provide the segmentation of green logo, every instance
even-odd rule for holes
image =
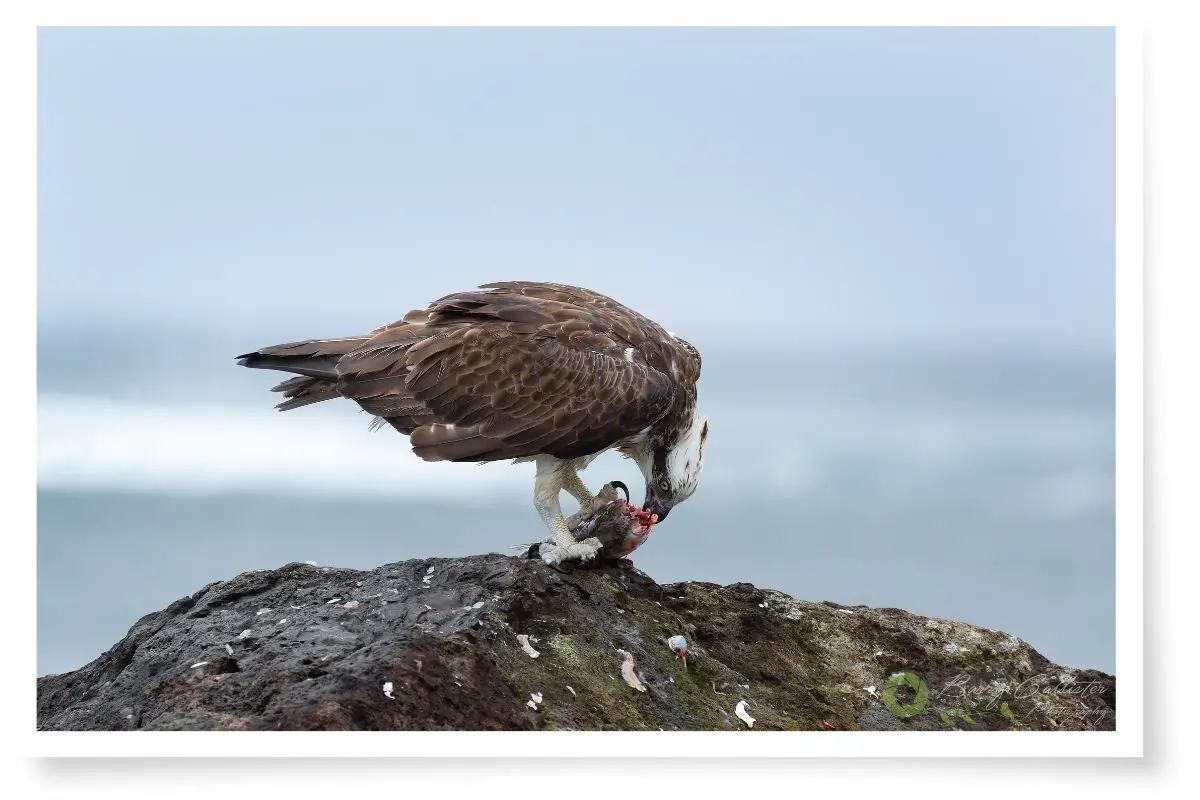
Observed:
[[[928,695],[928,689],[925,683],[915,673],[906,671],[893,675],[886,685],[882,698],[882,702],[892,714],[899,718],[906,719],[920,714],[925,711]],[[910,703],[901,703],[896,697],[897,689],[902,686],[907,686],[915,692],[915,697]]]

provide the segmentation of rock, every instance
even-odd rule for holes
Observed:
[[[642,572],[604,563],[563,573],[534,560],[491,554],[460,558],[413,560],[362,571],[295,564],[220,581],[139,620],[116,646],[76,672],[38,678],[38,725],[41,730],[535,730],[976,730],[1115,729],[1115,678],[1099,672],[1058,667],[1012,635],[897,610],[808,602],[740,582],[726,587],[694,581],[660,586]],[[631,655],[635,675],[646,691],[634,690],[622,675],[623,651]],[[687,668],[666,644],[677,633],[688,639]],[[755,721],[751,729],[734,715],[740,700]],[[540,657],[530,657],[516,637],[527,634]]]

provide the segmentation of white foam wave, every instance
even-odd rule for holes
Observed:
[[[411,453],[406,439],[388,428],[369,433],[369,416],[343,404],[276,413],[269,406],[160,404],[74,395],[39,395],[39,486],[69,490],[132,490],[179,494],[260,493],[297,496],[397,499],[429,498],[468,503],[532,502],[533,465],[425,463]],[[875,492],[892,485],[916,498],[952,485],[974,485],[986,490],[998,481],[1015,481],[1030,506],[1051,515],[1067,516],[1111,503],[1111,423],[1103,415],[912,411],[877,407],[798,407],[789,410],[757,409],[751,415],[717,407],[702,491],[704,497],[768,493],[785,499],[870,485]],[[636,490],[642,481],[633,463],[608,452],[584,476],[590,486],[617,477]]]
[[[488,502],[500,496],[519,502],[531,494],[534,465],[425,463],[411,453],[407,440],[389,429],[373,433],[366,430],[370,419],[366,414],[328,413],[316,407],[280,414],[267,407],[144,404],[79,395],[41,394],[38,401],[38,486],[65,489],[124,489],[193,494],[244,492],[389,498],[436,497],[463,502]]]

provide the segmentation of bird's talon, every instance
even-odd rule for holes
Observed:
[[[561,564],[565,561],[575,560],[582,563],[592,560],[603,547],[598,538],[593,537],[568,545],[554,545],[548,548],[542,548],[539,554],[544,563],[551,566]]]

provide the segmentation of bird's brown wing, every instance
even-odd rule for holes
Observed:
[[[695,347],[670,333],[658,323],[608,296],[586,288],[562,284],[527,281],[508,281],[486,284],[481,287],[496,292],[452,295],[441,302],[461,297],[504,297],[511,302],[514,295],[530,305],[538,301],[547,309],[569,307],[578,315],[587,315],[595,324],[608,330],[613,337],[636,349],[640,358],[649,361],[652,367],[664,372],[671,371],[671,362],[675,361],[678,368],[678,379],[684,383],[695,384],[700,374],[701,363],[699,354]]]
[[[409,373],[407,357],[410,349],[431,334],[422,321],[416,318],[411,323],[402,320],[376,330],[372,336],[358,348],[342,357],[337,364],[337,393],[354,400],[365,410],[385,420],[402,433],[408,434],[422,425],[436,421],[436,417],[426,405],[416,398],[407,386],[406,379]]]
[[[631,362],[624,357],[625,343],[597,329],[591,313],[563,304],[508,294],[462,293],[431,304],[428,316],[381,328],[367,343],[338,361],[338,391],[410,435],[414,452],[428,460],[482,461],[523,457],[546,453],[566,459],[591,454],[647,427],[667,411],[675,388],[669,377],[645,364]]]
[[[642,364],[624,360],[621,351],[581,326],[564,325],[557,332],[529,335],[491,326],[460,326],[414,346],[407,356],[412,369],[407,382],[409,391],[435,414],[438,422],[415,429],[411,437],[414,452],[429,460],[488,460],[521,457],[544,453],[568,459],[594,453],[651,425],[667,411],[673,395],[674,385],[665,375]]]

